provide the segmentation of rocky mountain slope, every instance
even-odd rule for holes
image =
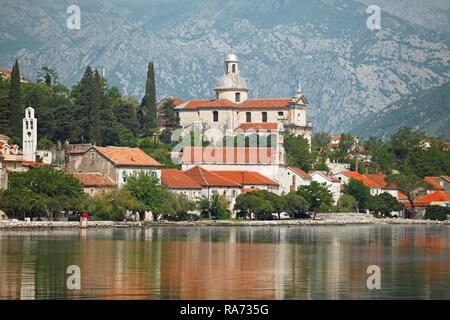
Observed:
[[[66,28],[67,8],[71,1],[44,0],[40,1],[18,0],[11,2],[1,0],[0,23],[0,67],[9,67],[17,57],[25,75],[33,80],[40,66],[48,66],[57,70],[61,81],[69,85],[79,80],[86,66],[104,67],[110,84],[118,86],[125,93],[140,98],[143,93],[147,62],[153,59],[155,63],[158,97],[173,95],[185,99],[214,97],[213,92],[215,81],[222,73],[223,59],[228,52],[235,52],[241,60],[241,72],[248,81],[251,97],[284,97],[293,95],[299,80],[311,104],[309,116],[317,130],[332,132],[346,131],[402,97],[443,84],[450,79],[450,33],[428,29],[383,11],[381,31],[370,30],[366,27],[367,5],[354,1],[332,0],[245,0],[154,0],[106,1],[84,0],[78,1],[82,14],[81,30],[73,31]]]
[[[429,135],[437,137],[443,137],[450,140],[450,81],[443,85],[417,93],[408,96],[399,100],[386,108],[378,114],[371,116],[356,127],[352,131],[358,135],[366,138],[371,135],[373,136],[386,137],[394,133],[401,127],[410,127],[416,130],[423,131]]]

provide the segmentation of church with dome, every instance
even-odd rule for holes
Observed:
[[[287,132],[291,134],[304,136],[311,143],[312,124],[307,121],[307,109],[308,103],[299,86],[294,97],[277,99],[270,98],[264,99],[249,99],[250,91],[246,81],[240,72],[238,57],[234,54],[229,54],[226,58],[224,64],[224,74],[217,81],[215,88],[215,99],[209,100],[193,100],[182,103],[176,107],[179,117],[181,127],[187,131],[192,129],[196,126],[200,126],[204,129],[219,129],[227,136],[242,132],[270,133]]]

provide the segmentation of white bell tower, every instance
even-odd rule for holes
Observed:
[[[35,111],[30,105],[25,111],[25,117],[23,120],[23,161],[31,161],[36,162],[37,140],[37,120],[35,117]]]

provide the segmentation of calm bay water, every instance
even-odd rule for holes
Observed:
[[[0,231],[0,299],[450,299],[450,226],[375,226],[312,227],[204,227],[133,229],[34,231]],[[369,265],[378,265],[381,269],[381,290],[368,290],[366,286],[366,270]],[[81,268],[81,290],[68,290],[66,284],[69,275],[65,272],[71,264]]]

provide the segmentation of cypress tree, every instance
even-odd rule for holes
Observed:
[[[155,80],[154,67],[153,62],[150,62],[148,66],[147,78],[146,83],[145,94],[142,100],[139,110],[138,114],[138,118],[140,125],[140,132],[141,136],[145,136],[149,133],[149,129],[157,128],[156,127],[157,108],[156,103],[156,95]]]
[[[19,70],[18,61],[16,60],[12,70],[8,99],[0,104],[0,132],[2,133],[11,135],[16,138],[21,139],[22,127],[22,108],[21,103],[20,74]]]
[[[76,140],[84,143],[92,141],[93,132],[91,119],[92,115],[92,93],[94,85],[93,74],[92,69],[88,66],[82,78],[73,89],[72,93],[74,98],[75,108],[75,114],[74,121],[79,124],[79,129]]]
[[[23,112],[21,104],[21,92],[20,73],[19,68],[18,61],[16,60],[12,70],[11,79],[11,83],[9,95],[9,104],[11,124],[12,126],[11,131],[14,136],[21,139],[22,131],[22,114]]]

